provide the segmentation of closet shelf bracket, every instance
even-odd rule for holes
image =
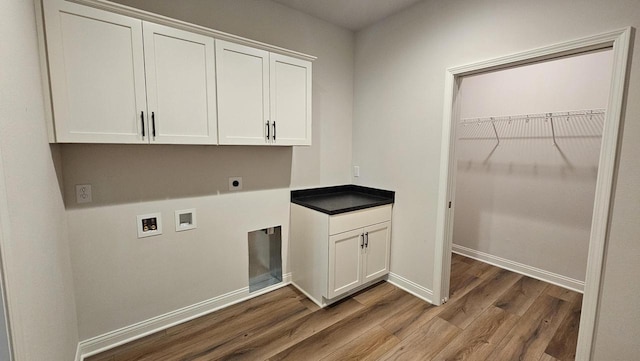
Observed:
[[[552,113],[548,113],[550,120],[552,134],[553,142],[553,146],[556,146],[557,148],[557,143],[556,141],[554,123],[554,119],[552,115]]]
[[[491,124],[493,128],[496,138],[497,142],[496,146],[498,146],[500,143],[499,135],[498,134],[495,124],[493,120],[493,118],[491,118]],[[555,145],[555,141],[554,139],[554,143]]]

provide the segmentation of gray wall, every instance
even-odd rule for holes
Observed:
[[[77,324],[70,261],[65,211],[52,160],[52,151],[47,142],[36,32],[34,3],[27,0],[9,0],[0,2],[0,32],[3,36],[0,58],[0,148],[0,234],[8,304],[16,361],[47,360],[64,361],[73,360],[78,342]]]
[[[342,184],[350,180],[353,91],[353,56],[354,36],[352,32],[276,3],[269,1],[243,0],[188,0],[184,1],[162,0],[116,0],[115,2],[255,40],[309,54],[319,57],[313,64],[313,145],[309,147],[293,147],[291,185],[295,187],[323,184]]]
[[[445,69],[624,27],[640,25],[640,4],[636,1],[615,1],[595,0],[580,2],[565,0],[522,1],[490,0],[470,1],[455,0],[451,1],[425,1],[356,34],[353,162],[361,167],[360,183],[397,190],[394,217],[391,270],[427,288],[433,288],[433,265],[439,178]],[[640,213],[640,156],[640,122],[640,103],[634,100],[640,96],[640,68],[634,61],[630,72],[624,131],[622,138],[602,294],[595,343],[595,360],[633,360],[640,352],[640,312],[637,305],[640,301],[640,284],[636,279],[640,254],[640,224],[637,220]]]
[[[278,225],[283,226],[283,273],[288,272],[289,189],[297,187],[342,184],[350,182],[354,33],[269,1],[238,0],[230,1],[150,1],[119,0],[125,4],[182,20],[317,56],[313,66],[313,146],[305,147],[124,145],[62,145],[59,170],[64,182],[80,335],[83,340],[248,286],[248,263],[247,232]],[[137,239],[135,224],[136,215],[162,212],[164,232],[161,236]],[[174,232],[174,210],[197,208],[198,229],[190,231]],[[79,206],[75,204],[74,184],[93,185],[93,204]],[[228,192],[228,178],[232,176],[243,176],[243,191]]]

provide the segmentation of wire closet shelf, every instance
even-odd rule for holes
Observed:
[[[556,122],[561,120],[568,121],[575,119],[587,119],[591,121],[595,119],[601,122],[604,121],[604,116],[607,109],[590,109],[588,110],[567,111],[559,112],[537,113],[508,116],[483,117],[477,118],[464,118],[459,121],[459,125],[464,127],[472,125],[478,125],[489,124],[499,146],[501,137],[495,124],[504,123],[510,124],[513,122],[523,122],[528,123],[531,121],[538,121],[542,120],[550,125],[550,137],[553,141],[553,145],[557,146]]]

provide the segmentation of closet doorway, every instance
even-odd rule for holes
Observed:
[[[461,77],[458,93],[459,117],[457,121],[455,205],[452,246],[453,252],[579,292],[583,292],[602,132],[611,78],[612,50],[609,48],[515,67]]]
[[[462,146],[456,148],[456,139],[467,137],[488,146],[491,138],[495,145],[471,155],[473,162],[487,162],[499,157],[510,157],[503,148],[510,142],[516,141],[525,142],[521,146],[533,148],[536,143],[548,140],[550,148],[542,151],[554,150],[557,161],[564,162],[564,166],[573,167],[567,144],[564,150],[561,142],[571,139],[569,124],[577,124],[576,118],[586,117],[586,123],[598,124],[594,117],[601,116],[602,131],[597,168],[593,170],[597,178],[591,191],[595,196],[588,235],[588,250],[586,254],[586,274],[584,278],[584,294],[576,359],[589,359],[594,328],[600,283],[615,161],[617,154],[617,142],[621,116],[630,34],[630,28],[617,31],[469,65],[447,69],[446,76],[440,191],[434,277],[434,302],[440,304],[447,301],[449,295],[453,230],[456,207],[457,168],[456,153],[466,153]],[[486,114],[473,116],[465,126],[472,127],[475,122],[475,130],[460,131],[465,125],[461,106],[464,96],[460,91],[464,78],[541,62],[598,51],[602,54],[603,49],[611,49],[611,70],[605,112],[601,108],[581,109],[556,108],[540,111],[518,111],[513,114]],[[567,276],[565,280],[577,281],[569,288],[580,289],[580,275],[573,270],[567,271],[566,265],[561,265],[559,273],[549,272],[560,276],[563,272],[575,276]],[[500,252],[526,251],[527,247],[508,242]],[[533,255],[541,265],[550,260],[538,255]],[[598,134],[582,132],[582,137],[596,137]],[[538,173],[544,170],[534,166],[530,171]],[[477,248],[486,250],[487,244],[476,244]],[[513,171],[513,163],[510,170],[507,160],[506,172]],[[563,114],[565,123],[561,126],[559,121]],[[476,227],[484,221],[476,219]],[[532,200],[533,204],[540,201],[539,197]],[[477,159],[480,153],[486,156],[482,159]],[[465,234],[464,227],[457,234]],[[477,254],[491,254],[477,250]],[[595,130],[600,126],[596,125],[589,129]],[[582,125],[576,127],[586,132]],[[459,251],[471,248],[463,246]],[[525,226],[516,223],[516,228]],[[475,229],[471,223],[467,228]],[[519,265],[527,262],[520,260]],[[545,157],[541,154],[533,157]],[[517,205],[517,199],[511,206]]]

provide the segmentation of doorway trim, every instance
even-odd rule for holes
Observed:
[[[0,299],[0,312],[4,313],[5,324],[0,323],[0,328],[4,328],[1,332],[6,332],[9,356],[9,361],[18,359],[18,354],[15,336],[20,332],[18,323],[12,322],[14,318],[10,313],[13,308],[12,295],[7,284],[10,259],[6,255],[10,252],[9,231],[9,210],[7,202],[7,190],[5,180],[4,164],[2,158],[2,153],[0,150]]]
[[[457,110],[457,95],[461,78],[465,76],[505,68],[606,48],[613,48],[613,64],[611,84],[605,117],[599,161],[589,246],[585,285],[576,356],[576,360],[590,360],[592,351],[592,343],[594,336],[608,228],[610,216],[615,167],[618,154],[618,141],[622,114],[632,28],[627,27],[621,29],[583,38],[466,65],[448,68],[445,73],[445,84],[440,176],[434,264],[433,301],[438,305],[446,302],[449,295],[454,205],[449,209],[449,202],[453,202],[455,189],[455,149]]]

